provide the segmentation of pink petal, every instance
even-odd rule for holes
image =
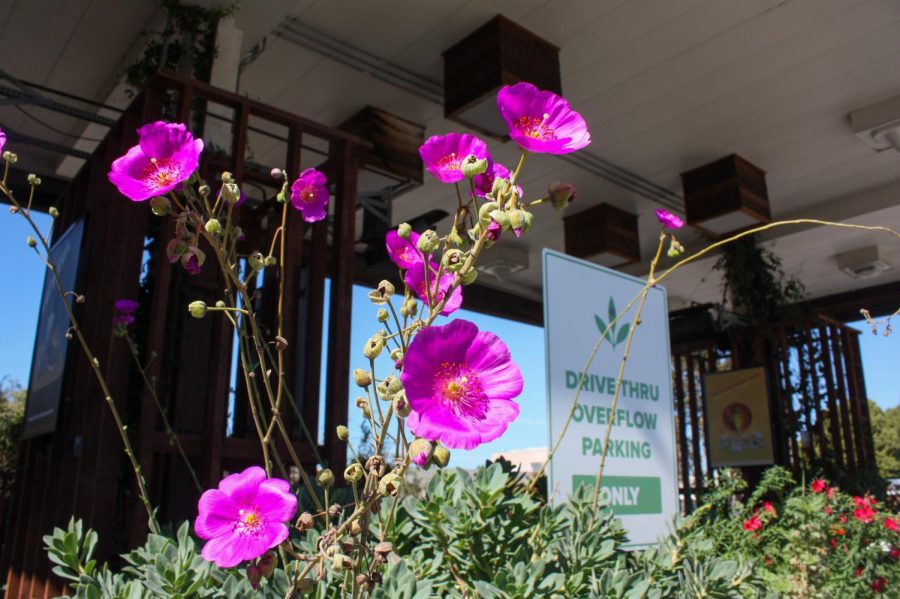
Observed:
[[[238,507],[230,497],[218,489],[212,489],[204,492],[198,503],[198,513],[194,527],[196,534],[202,539],[210,539],[230,533],[233,529],[239,517],[238,512]]]
[[[297,497],[290,493],[285,493],[275,488],[271,487],[267,488],[265,483],[262,484],[253,505],[263,514],[268,521],[284,522],[293,518],[297,510]]]
[[[237,504],[251,503],[255,499],[260,485],[267,477],[265,470],[257,466],[252,466],[239,473],[231,474],[220,481],[218,488],[232,499]]]

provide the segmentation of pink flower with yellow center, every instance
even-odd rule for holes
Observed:
[[[409,288],[415,291],[421,300],[428,302],[428,294],[427,289],[431,289],[431,298],[436,304],[443,300],[444,296],[451,286],[454,280],[454,274],[446,272],[437,280],[438,267],[430,262],[427,271],[427,286],[426,282],[426,269],[424,261],[420,261],[406,270],[404,281]],[[447,316],[458,309],[462,303],[462,291],[461,286],[457,286],[453,291],[441,311],[441,315]]]
[[[387,233],[386,238],[386,246],[390,259],[401,269],[409,269],[423,262],[423,257],[421,252],[417,249],[416,244],[420,236],[417,232],[411,232],[409,239],[405,239],[399,236],[396,230],[392,230]]]
[[[450,133],[445,135],[431,136],[419,149],[419,153],[427,170],[439,180],[445,183],[452,183],[462,181],[465,177],[461,169],[462,162],[468,155],[473,155],[478,159],[490,159],[485,142],[473,135],[469,134]]]
[[[291,186],[291,204],[301,212],[305,222],[315,222],[323,220],[327,215],[327,207],[329,200],[329,194],[326,186],[327,178],[323,173],[315,169],[310,168],[303,171],[299,177]]]
[[[410,430],[420,437],[433,441],[439,441],[448,448],[470,449],[500,437],[519,413],[519,406],[513,399],[522,392],[523,380],[519,368],[511,359],[507,346],[494,334],[480,331],[473,323],[463,320],[455,320],[446,325],[428,327],[417,334],[405,355],[401,379],[412,410],[407,420]]]
[[[244,561],[251,560],[261,556],[287,539],[289,530],[285,522],[293,518],[297,510],[297,498],[291,491],[288,481],[276,478],[267,478],[264,469],[253,465],[242,472],[226,476],[219,484],[217,489],[206,490],[200,498],[194,528],[199,537],[207,541],[201,552],[203,558],[223,568],[233,567]]]
[[[200,154],[204,146],[203,141],[194,137],[184,124],[158,121],[146,125],[137,130],[139,141],[138,145],[130,148],[126,154],[113,162],[108,177],[123,195],[134,201],[141,201],[168,193],[190,177],[198,167]]]
[[[525,81],[514,85],[502,87],[497,96],[498,109],[508,128],[510,137],[521,147],[528,152],[540,153],[563,154],[572,152],[588,146],[591,140],[586,123],[579,113],[573,110],[565,99],[550,91],[540,90],[535,86]]]

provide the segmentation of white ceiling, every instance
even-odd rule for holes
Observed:
[[[679,173],[736,152],[766,171],[773,216],[830,218],[900,228],[900,153],[874,153],[853,135],[847,113],[900,92],[900,5],[890,0],[525,0],[419,2],[415,0],[280,0],[273,2],[243,0],[237,21],[246,51],[287,16],[433,81],[442,80],[442,52],[499,12],[559,46],[564,94],[587,120],[594,140],[588,151],[680,194]],[[147,0],[0,0],[0,67],[23,78],[103,101],[157,9]],[[426,126],[429,135],[460,128],[443,119],[441,106],[271,34],[265,52],[241,72],[240,93],[334,126],[368,103]],[[803,278],[812,297],[859,288],[861,283],[837,271],[834,253],[879,242],[895,269],[865,285],[900,280],[900,243],[857,232],[782,228],[767,236],[788,271]],[[523,181],[527,197],[540,197],[551,180],[570,181],[579,189],[573,213],[600,202],[610,202],[638,214],[644,257],[653,251],[658,230],[652,212],[658,205],[552,156],[530,156]],[[532,268],[510,277],[509,284],[524,294],[539,295],[540,247],[563,248],[563,232],[558,214],[538,209],[535,229],[521,241],[530,249]],[[668,283],[671,307],[720,298],[719,281],[711,269],[715,258],[694,264]],[[395,222],[432,210],[456,206],[454,189],[431,182],[394,200]],[[3,106],[0,123],[40,134],[39,126]],[[494,158],[511,166],[518,156],[513,143],[489,142]],[[701,243],[693,233],[683,233],[689,249]],[[626,269],[636,275],[646,271],[646,263]],[[266,149],[261,141],[253,155],[264,158]]]

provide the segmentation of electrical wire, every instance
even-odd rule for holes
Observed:
[[[49,124],[28,112],[19,105],[15,105],[16,110],[17,109],[27,117],[48,129],[58,134],[68,137],[98,143],[102,142],[102,139],[87,137],[75,134],[71,134],[61,130]]]

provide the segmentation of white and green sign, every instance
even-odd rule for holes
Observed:
[[[637,306],[637,301],[615,322],[616,316],[643,287],[644,281],[552,250],[543,250],[544,317],[547,367],[549,436],[551,448],[567,420],[580,383],[581,391],[567,432],[549,468],[550,489],[557,501],[564,501],[579,485],[595,485],[607,427],[612,424],[600,494],[628,531],[630,546],[645,546],[665,533],[679,507],[666,289],[657,286],[649,291],[639,326],[635,332],[620,387],[617,409],[612,411],[617,375]],[[590,353],[608,325],[610,332],[589,368],[581,376]]]

